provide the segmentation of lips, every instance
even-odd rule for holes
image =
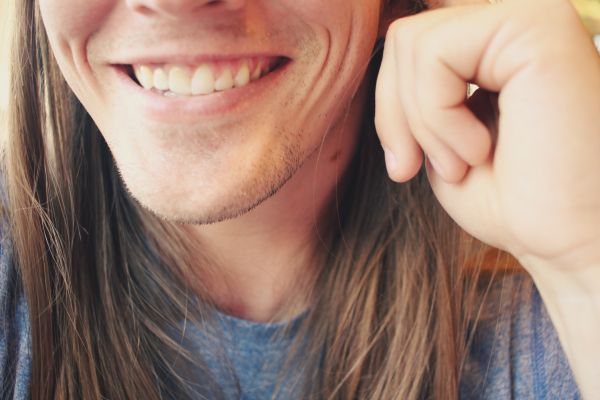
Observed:
[[[140,63],[112,65],[114,71],[123,91],[120,98],[126,99],[130,107],[135,107],[143,118],[163,123],[195,123],[202,121],[233,117],[232,112],[236,111],[237,118],[241,116],[240,111],[254,111],[277,93],[292,63],[291,59],[284,57],[240,57],[217,60],[204,60],[197,63],[159,63],[146,60]]]

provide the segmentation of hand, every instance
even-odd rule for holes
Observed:
[[[432,187],[442,205],[458,224],[471,234],[490,245],[507,250],[520,259],[539,259],[566,271],[599,263],[600,259],[600,59],[590,37],[568,0],[507,0],[503,3],[443,8],[400,19],[392,24],[388,33],[376,91],[376,127],[385,151],[389,175],[396,181],[410,180],[421,168],[424,152],[430,161],[425,164]],[[484,88],[466,100],[467,81]]]

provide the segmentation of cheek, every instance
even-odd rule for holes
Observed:
[[[344,63],[340,68],[345,69],[353,69],[346,63],[351,62],[366,65],[378,32],[381,13],[381,0],[281,0],[290,14],[297,15],[299,19],[303,20],[313,27],[318,27],[319,34],[329,43],[329,60],[338,58],[342,58]]]
[[[99,28],[116,3],[116,0],[39,0],[40,11],[46,30],[51,42],[62,41],[67,42],[84,40]]]
[[[290,10],[304,20],[309,21],[313,24],[321,26],[331,26],[332,22],[345,26],[349,23],[348,18],[357,1],[351,0],[304,0],[302,1],[286,1],[286,8]]]
[[[300,1],[294,0],[284,0],[285,7],[305,21],[309,21],[311,25],[324,27],[329,30],[332,36],[344,32],[348,32],[350,27],[360,30],[367,29],[377,29],[379,14],[381,0],[304,0]]]
[[[102,27],[115,6],[118,0],[38,0],[40,13],[52,51],[63,75],[71,88],[83,103],[87,105],[85,99],[89,95],[85,81],[92,76],[87,65],[86,45],[91,36]]]

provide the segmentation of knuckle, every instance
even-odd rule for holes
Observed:
[[[388,30],[387,35],[388,38],[394,40],[398,38],[406,28],[407,24],[405,19],[397,19],[391,23]]]
[[[395,21],[390,27],[386,38],[386,42],[393,45],[395,52],[401,52],[412,47],[413,40],[415,35],[414,29],[408,20],[410,18],[404,18]]]
[[[424,32],[414,39],[414,55],[416,63],[416,67],[420,71],[428,72],[433,64],[439,62],[439,58],[442,42],[439,36],[429,32]]]

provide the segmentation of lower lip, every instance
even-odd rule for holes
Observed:
[[[288,61],[258,80],[251,82],[246,86],[205,95],[180,97],[169,97],[153,91],[142,88],[130,77],[124,68],[115,66],[113,68],[116,72],[118,78],[128,92],[127,97],[132,103],[141,105],[141,113],[144,118],[165,123],[191,123],[203,120],[220,118],[229,115],[233,112],[239,112],[256,104],[260,104],[260,100],[268,95],[272,95],[274,89],[280,84],[284,74],[292,63]]]

